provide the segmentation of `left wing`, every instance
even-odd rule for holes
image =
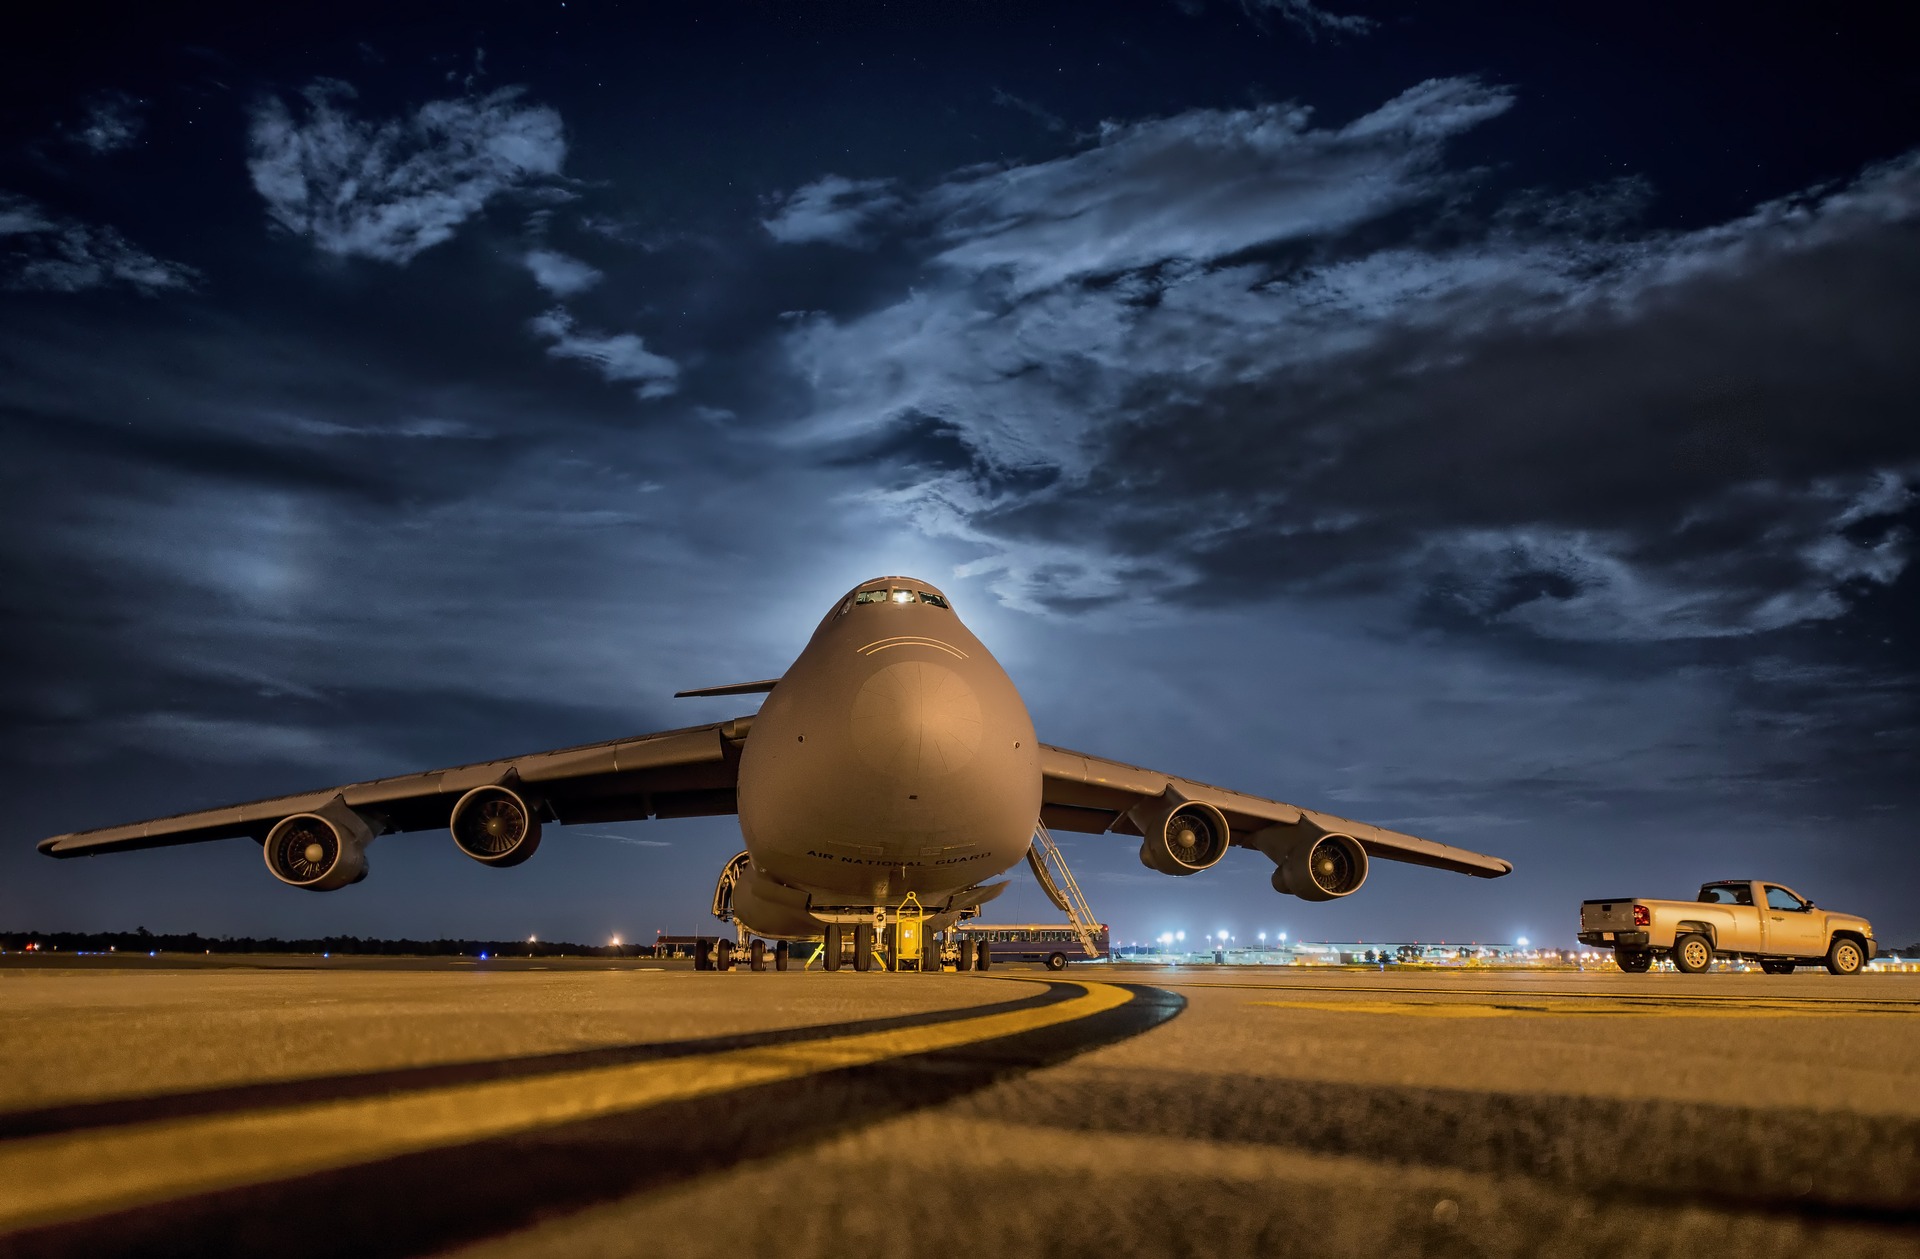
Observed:
[[[1040,748],[1043,779],[1042,823],[1053,829],[1093,833],[1113,832],[1141,835],[1128,812],[1167,798],[1169,789],[1183,799],[1214,805],[1226,817],[1234,845],[1259,848],[1253,837],[1277,827],[1298,827],[1303,835],[1329,832],[1353,836],[1370,856],[1488,878],[1502,877],[1513,869],[1506,860],[1323,813],[1045,744]]]
[[[168,846],[244,836],[262,841],[282,818],[328,810],[334,801],[379,823],[386,833],[446,827],[454,802],[476,787],[510,784],[539,801],[548,819],[570,824],[735,813],[739,750],[753,718],[743,717],[719,723],[345,785],[113,827],[53,836],[38,843],[39,851],[58,858]]]

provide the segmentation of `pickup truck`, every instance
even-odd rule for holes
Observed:
[[[1833,975],[1856,975],[1877,951],[1871,926],[1865,918],[1825,911],[1780,884],[1745,880],[1705,883],[1694,902],[1620,897],[1582,902],[1579,942],[1589,946],[1612,947],[1620,970],[1644,974],[1659,956],[1669,957],[1678,971],[1697,974],[1708,970],[1716,956],[1756,959],[1767,974],[1787,974],[1800,964],[1824,964]]]

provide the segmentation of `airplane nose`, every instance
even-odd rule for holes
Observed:
[[[852,741],[859,756],[870,768],[897,781],[918,782],[954,774],[974,758],[981,742],[984,727],[977,694],[958,673],[941,665],[924,661],[902,661],[880,670],[867,679],[854,699],[851,720]]]

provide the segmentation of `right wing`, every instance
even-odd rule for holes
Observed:
[[[1354,836],[1370,856],[1486,878],[1502,877],[1513,869],[1507,860],[1301,807],[1045,744],[1041,745],[1043,784],[1042,820],[1048,828],[1089,833],[1140,834],[1126,814],[1137,806],[1159,799],[1171,787],[1187,799],[1209,803],[1220,809],[1231,829],[1231,843],[1252,847],[1254,835],[1275,827],[1299,827]]]
[[[753,718],[742,717],[719,723],[363,782],[113,827],[54,836],[39,842],[39,851],[59,858],[168,846],[244,836],[260,840],[283,818],[323,808],[338,796],[356,812],[378,818],[389,833],[446,827],[454,804],[471,788],[512,781],[542,801],[562,824],[730,814],[735,812],[739,752]]]

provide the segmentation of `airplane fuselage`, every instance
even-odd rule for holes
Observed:
[[[738,767],[738,815],[753,870],[735,894],[736,915],[750,929],[772,936],[816,935],[821,927],[811,911],[897,905],[910,891],[930,907],[1015,865],[1026,854],[1042,804],[1039,753],[1030,716],[1010,678],[929,583],[897,576],[862,583],[829,613],[757,714]]]

